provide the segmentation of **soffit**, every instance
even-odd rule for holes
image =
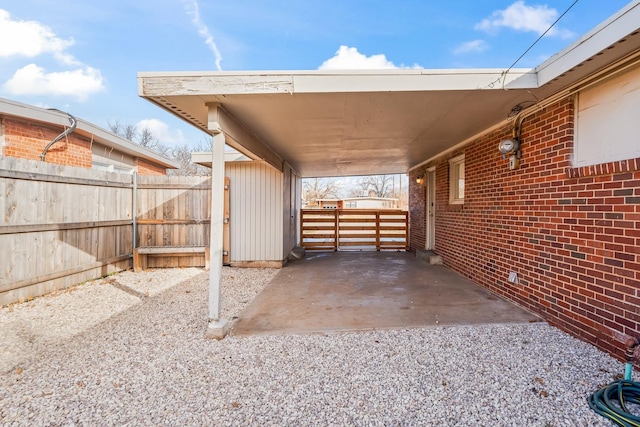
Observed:
[[[419,82],[412,86],[402,85],[394,90],[377,89],[394,86],[394,79],[406,77],[407,73],[384,73],[373,86],[360,88],[345,88],[343,81],[336,85],[334,74],[312,74],[313,83],[305,82],[310,92],[299,89],[303,84],[294,84],[291,91],[277,89],[269,93],[216,93],[194,95],[178,93],[192,91],[183,84],[176,94],[147,97],[152,101],[206,131],[208,103],[219,103],[224,110],[259,138],[304,177],[404,173],[412,166],[462,140],[505,119],[513,106],[523,102],[532,103],[535,98],[526,90],[534,87],[529,76],[526,89],[502,89],[499,81],[500,73],[493,72],[482,79],[482,83],[470,82],[461,89],[453,89],[445,85],[445,89],[407,90],[422,86]],[[211,93],[217,88],[228,88],[228,81],[239,77],[217,74],[218,86],[211,85]],[[370,76],[370,72],[350,72],[349,77],[357,78]],[[322,93],[315,87],[323,81],[327,83]],[[524,75],[519,69],[514,75],[514,79]],[[192,80],[189,85],[206,85]],[[341,86],[338,92],[331,88]],[[495,81],[493,88],[487,87]]]

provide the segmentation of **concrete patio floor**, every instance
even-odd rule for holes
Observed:
[[[267,286],[241,314],[231,330],[234,335],[305,333],[423,327],[428,326],[503,323],[526,323],[542,321],[539,317],[494,295],[442,265],[429,265],[417,259],[413,253],[401,252],[330,252],[307,254],[306,258],[289,264],[281,270]]]

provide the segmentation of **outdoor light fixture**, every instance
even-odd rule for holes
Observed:
[[[424,178],[423,176],[419,176],[416,178],[416,182],[419,186],[420,185],[424,184]]]

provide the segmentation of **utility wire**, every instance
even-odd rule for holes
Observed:
[[[537,44],[565,15],[577,4],[579,0],[575,0],[548,28],[544,33],[542,33],[534,43],[513,63],[503,74],[504,78],[503,83],[504,88],[504,82],[509,71]]]

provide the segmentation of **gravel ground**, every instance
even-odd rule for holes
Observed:
[[[138,273],[126,272],[80,286],[73,290],[0,309],[0,425],[287,425],[296,426],[319,425],[556,426],[612,426],[609,422],[590,411],[585,397],[623,371],[623,365],[600,351],[544,324],[449,327],[328,334],[228,337],[222,341],[206,340],[208,273],[198,269],[170,269]],[[223,269],[223,318],[234,318],[276,274],[276,270]]]

